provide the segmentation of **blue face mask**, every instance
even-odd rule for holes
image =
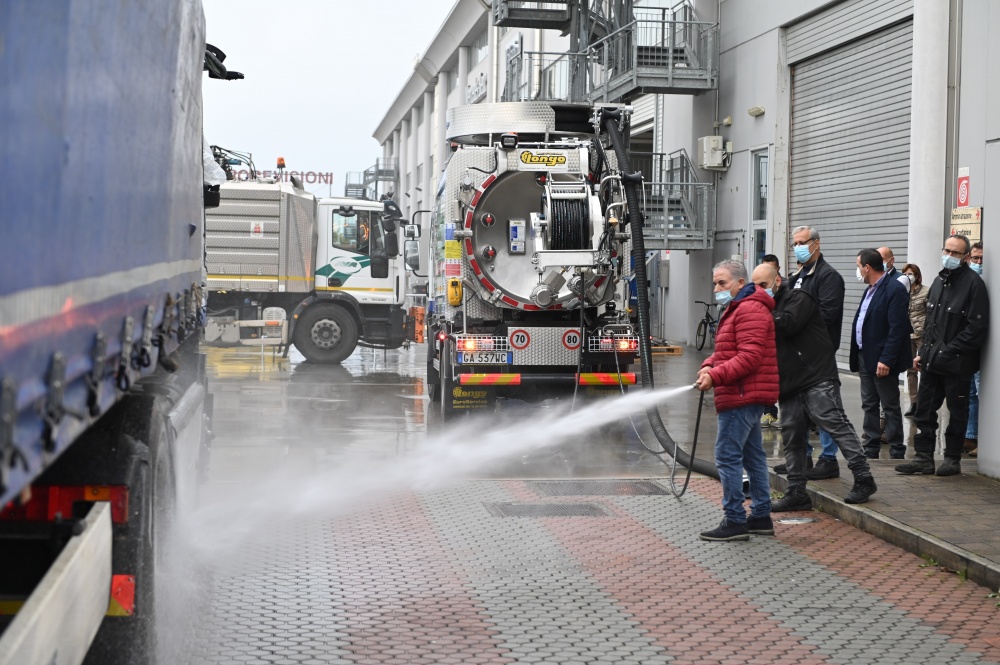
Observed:
[[[770,288],[766,288],[765,291],[767,294],[769,296],[773,298],[774,294],[773,291],[774,290]]]
[[[961,264],[961,260],[957,258],[946,254],[942,256],[941,260],[943,268],[947,270],[954,270],[958,268]]]
[[[970,261],[969,267],[976,273],[980,275],[982,274],[983,267],[982,264],[978,263],[971,263]]]
[[[811,242],[804,245],[798,245],[794,246],[794,253],[797,261],[804,264],[809,260],[812,255],[812,251],[809,249]]]
[[[721,291],[715,293],[715,299],[717,304],[721,306],[727,305],[732,299],[732,294],[728,291]]]

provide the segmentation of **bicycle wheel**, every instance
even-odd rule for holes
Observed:
[[[698,325],[696,333],[696,347],[698,350],[702,350],[705,344],[708,330],[708,325],[705,320],[701,320]]]

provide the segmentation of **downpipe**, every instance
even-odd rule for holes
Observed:
[[[631,173],[630,160],[618,129],[621,110],[604,110],[603,120],[617,158],[629,215],[637,299],[639,331],[639,344],[642,388],[653,390],[648,290],[646,286],[647,280],[641,210],[638,201],[636,187],[642,180],[642,173]],[[695,447],[690,454],[671,438],[656,407],[647,410],[647,415],[652,431],[666,454],[673,456],[676,463],[691,471],[719,479],[718,470],[713,463],[693,457]],[[694,445],[696,446],[704,397],[703,391],[699,399],[698,414],[695,426]]]

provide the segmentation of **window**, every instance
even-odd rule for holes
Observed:
[[[488,54],[488,33],[484,32],[475,39],[469,48],[469,54],[470,60],[469,65],[470,69],[474,67],[484,60]]]
[[[768,198],[768,150],[763,150],[752,153],[752,162],[751,217],[753,221],[763,221],[767,220]]]
[[[332,212],[332,245],[338,248],[364,255],[369,254],[373,232],[377,235],[378,230],[373,228],[373,223],[377,223],[378,219],[371,211],[357,211],[350,207],[342,207]]]

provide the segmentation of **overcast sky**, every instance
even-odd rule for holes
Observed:
[[[258,170],[273,169],[278,156],[284,156],[288,170],[334,172],[333,196],[342,196],[345,172],[362,171],[381,157],[381,148],[371,135],[412,72],[415,57],[423,55],[456,0],[227,0],[203,0],[207,27],[207,41],[226,53],[226,66],[247,76],[241,81],[204,80],[204,123],[207,142],[241,152],[250,152]],[[328,185],[307,186],[319,195],[330,195]]]

